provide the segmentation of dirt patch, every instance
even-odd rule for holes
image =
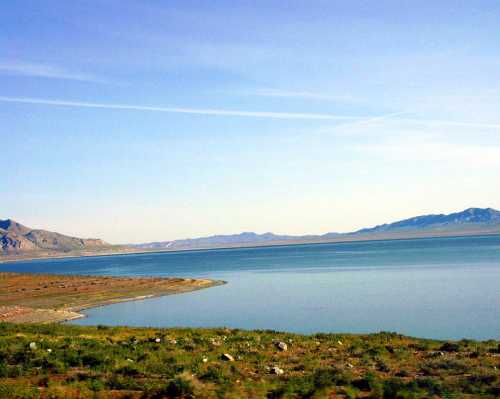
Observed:
[[[63,321],[83,316],[77,312],[83,309],[120,302],[145,299],[157,296],[167,295],[196,290],[223,284],[225,282],[205,279],[195,279],[146,277],[71,276],[40,274],[0,273],[0,321],[4,321],[24,323]]]

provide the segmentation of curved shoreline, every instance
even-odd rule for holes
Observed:
[[[6,273],[0,272],[0,321],[20,323],[40,323],[63,322],[86,317],[81,311],[87,309],[110,305],[123,302],[143,300],[163,296],[190,292],[226,284],[223,280],[153,277],[130,277],[84,276],[44,274]]]

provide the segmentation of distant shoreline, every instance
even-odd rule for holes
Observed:
[[[261,243],[240,243],[232,245],[211,246],[191,248],[159,249],[141,249],[135,250],[131,247],[127,247],[127,249],[108,252],[67,253],[45,254],[38,256],[29,253],[17,255],[0,255],[0,264],[27,261],[40,260],[77,258],[119,256],[164,253],[172,253],[215,250],[225,250],[246,248],[250,249],[255,248],[278,247],[308,245],[323,245],[340,243],[363,242],[394,241],[400,241],[418,239],[453,238],[491,236],[500,236],[500,232],[482,232],[473,231],[460,233],[454,232],[444,232],[433,234],[428,234],[428,232],[408,234],[372,234],[369,236],[353,236],[353,235],[322,240],[290,240]]]

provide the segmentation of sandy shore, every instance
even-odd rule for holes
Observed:
[[[20,323],[42,323],[66,321],[83,317],[80,310],[128,301],[142,300],[154,297],[188,292],[224,284],[224,281],[199,279],[144,277],[73,276],[42,274],[0,273],[0,322],[4,321]]]

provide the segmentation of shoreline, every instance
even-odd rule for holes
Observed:
[[[192,292],[203,289],[223,285],[228,283],[222,280],[178,278],[154,277],[120,277],[98,276],[85,276],[46,274],[12,273],[0,272],[0,322],[29,323],[40,323],[65,322],[81,318],[88,317],[82,311],[89,309],[118,303],[142,300],[163,296]]]
[[[401,241],[417,239],[461,238],[466,237],[500,236],[500,232],[464,232],[460,234],[454,233],[446,233],[430,235],[425,233],[421,234],[411,234],[398,236],[381,234],[377,236],[373,235],[369,237],[349,236],[323,240],[301,241],[279,241],[267,243],[254,243],[216,246],[189,248],[136,250],[132,249],[107,253],[79,253],[57,254],[46,256],[29,256],[29,254],[13,255],[0,255],[0,265],[3,264],[27,261],[59,259],[72,259],[98,257],[135,255],[188,252],[201,251],[242,249],[263,248],[292,246],[315,245],[322,245],[363,242],[396,241]]]
[[[99,308],[121,303],[139,301],[156,298],[167,296],[187,293],[194,292],[205,289],[220,286],[227,284],[227,282],[223,280],[209,280],[213,282],[213,284],[208,286],[200,287],[191,287],[193,288],[175,292],[169,292],[153,294],[142,295],[134,297],[125,298],[117,300],[112,300],[105,302],[93,304],[92,305],[73,308],[67,309],[80,315],[72,319],[64,320],[63,322],[89,317],[84,313],[79,313],[89,309]]]

